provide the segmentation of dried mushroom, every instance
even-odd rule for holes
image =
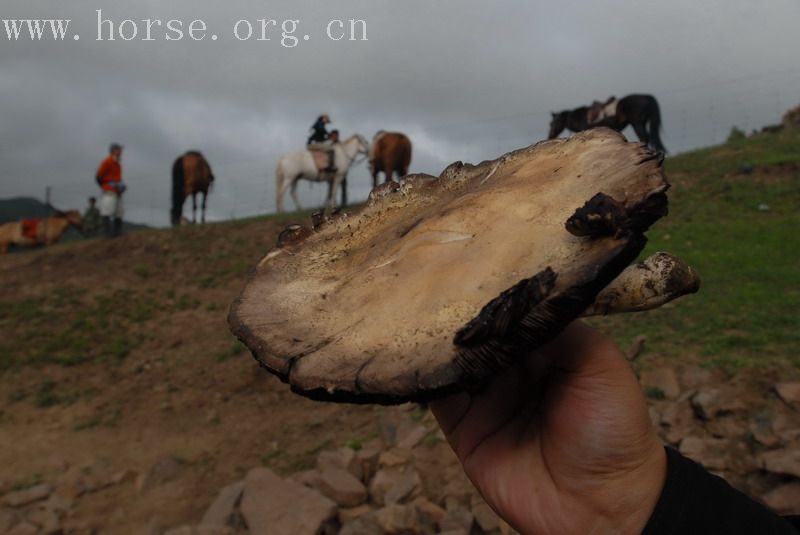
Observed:
[[[606,129],[594,129],[568,139],[544,142],[477,165],[451,164],[439,178],[410,174],[398,184],[379,186],[362,209],[307,226],[292,226],[282,233],[278,247],[265,256],[232,308],[229,319],[233,331],[251,350],[261,364],[290,384],[294,391],[313,398],[338,401],[392,403],[435,398],[455,391],[480,388],[496,372],[521,354],[544,344],[580,315],[651,308],[697,288],[697,274],[674,257],[661,253],[638,265],[629,267],[647,243],[643,233],[668,210],[661,156]]]

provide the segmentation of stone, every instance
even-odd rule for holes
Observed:
[[[5,508],[0,508],[0,533],[6,533],[17,521],[17,516],[13,510]]]
[[[222,526],[182,526],[177,528],[173,528],[164,532],[164,535],[234,535],[234,532],[231,528]]]
[[[116,485],[122,484],[131,481],[135,481],[137,477],[137,472],[130,469],[125,469],[113,475],[110,481],[111,484]]]
[[[767,448],[773,448],[781,444],[781,439],[773,431],[772,423],[768,417],[761,415],[756,415],[748,424],[748,429],[755,441]]]
[[[246,475],[240,509],[251,535],[317,535],[329,521],[336,517],[336,503],[314,490],[293,482],[283,480],[266,468],[254,468]]]
[[[421,490],[421,478],[416,470],[410,468],[403,472],[393,469],[383,469],[378,472],[371,482],[369,490],[372,498],[374,502],[380,505],[386,505],[394,503],[401,503],[409,500],[415,497]]]
[[[705,439],[690,436],[683,439],[680,443],[679,451],[684,455],[699,463],[707,469],[714,471],[721,471],[726,469],[728,465],[725,454],[728,450],[726,440],[716,439]]]
[[[775,390],[780,398],[786,403],[791,406],[800,406],[800,382],[782,382],[775,385]]]
[[[405,427],[398,430],[403,433],[397,437],[397,448],[404,449],[410,450],[417,446],[425,437],[428,433],[428,430],[422,425],[418,424],[412,427]]]
[[[339,535],[383,535],[382,530],[378,524],[374,514],[370,514],[356,519],[342,525]]]
[[[244,481],[239,481],[223,488],[209,507],[202,518],[200,525],[205,526],[228,526],[240,499],[244,488]]]
[[[357,454],[353,449],[344,447],[336,450],[327,450],[322,452],[318,455],[316,465],[319,472],[324,472],[326,469],[333,468],[345,470],[349,472],[358,479],[362,479],[363,475],[363,471],[360,463],[357,458]]]
[[[770,491],[762,496],[763,503],[772,509],[777,513],[783,515],[795,515],[800,514],[800,482],[795,482],[797,481],[784,484]]]
[[[39,484],[28,488],[8,493],[3,496],[2,501],[3,504],[11,507],[21,507],[39,501],[43,500],[49,497],[53,490],[51,486],[47,484]]]
[[[682,372],[680,382],[684,389],[690,390],[704,387],[715,382],[715,373],[707,369],[698,367],[688,367]]]
[[[375,518],[383,533],[387,535],[415,535],[434,534],[435,525],[422,525],[420,517],[416,508],[411,505],[390,504],[375,512]]]
[[[381,452],[378,459],[378,466],[391,468],[404,466],[410,463],[413,457],[412,452],[409,450],[395,448]]]
[[[360,480],[355,477],[352,473],[340,468],[327,468],[321,472],[319,485],[319,489],[324,495],[333,500],[342,507],[354,507],[365,502],[367,498],[367,490]]]
[[[360,467],[362,476],[361,477],[362,482],[367,483],[372,480],[378,468],[378,462],[381,452],[381,448],[365,446],[356,453],[356,460]]]
[[[645,389],[657,389],[664,394],[666,399],[675,400],[681,395],[681,389],[676,374],[673,369],[665,368],[649,370],[642,373],[640,382]]]
[[[319,487],[321,475],[318,469],[312,469],[296,473],[289,476],[289,479],[312,489],[318,489]]]
[[[762,453],[758,457],[759,465],[765,470],[771,473],[789,475],[800,478],[800,450],[788,450],[782,449],[780,450],[774,450]]]
[[[447,512],[443,508],[424,497],[419,497],[412,502],[412,504],[417,510],[422,521],[427,524],[439,525],[447,514]]]
[[[6,532],[5,535],[37,535],[39,530],[34,524],[27,522],[23,522],[16,525]]]
[[[173,457],[165,457],[158,460],[150,469],[146,474],[142,474],[137,478],[136,485],[137,491],[141,493],[175,479],[178,475],[180,471],[180,465]]]
[[[468,533],[471,533],[474,527],[475,521],[474,515],[468,510],[464,508],[459,508],[448,512],[439,524],[440,532],[445,532],[453,530],[464,530]]]
[[[340,524],[344,525],[351,522],[372,512],[373,508],[367,504],[363,504],[358,506],[349,508],[339,508],[338,513],[338,517]]]
[[[28,513],[27,520],[38,527],[39,535],[59,535],[62,531],[61,522],[59,517],[53,510],[45,508],[38,508]]]
[[[473,504],[471,511],[478,526],[486,533],[492,532],[500,529],[500,519],[498,516],[490,506],[484,502]]]
[[[746,423],[730,415],[725,415],[708,422],[705,429],[715,437],[720,438],[739,438],[745,436],[748,430]]]
[[[691,399],[691,403],[694,410],[698,417],[704,420],[709,420],[714,417],[719,409],[719,390],[712,388],[703,388],[694,394]]]

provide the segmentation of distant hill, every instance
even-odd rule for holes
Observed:
[[[29,197],[17,197],[6,199],[0,199],[0,224],[17,221],[26,218],[43,218],[53,211],[49,210],[46,204],[35,198]],[[124,221],[123,232],[128,232],[141,230],[151,228],[146,225],[135,223]],[[62,241],[70,241],[82,239],[81,235],[72,228],[63,236]]]

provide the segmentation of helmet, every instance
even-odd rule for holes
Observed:
[[[109,147],[109,153],[112,153],[117,150],[121,150],[124,148],[121,144],[117,143],[112,143]]]

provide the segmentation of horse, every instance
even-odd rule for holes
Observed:
[[[327,182],[329,186],[326,205],[329,210],[333,210],[335,206],[335,198],[339,188],[343,183],[350,168],[358,155],[366,156],[369,150],[369,145],[366,139],[357,133],[342,142],[333,144],[335,173],[325,172],[318,169],[311,151],[307,150],[297,151],[285,154],[279,159],[276,169],[276,206],[278,214],[283,212],[283,198],[288,187],[297,210],[302,210],[296,192],[297,183],[300,179],[304,179],[315,182]]]
[[[661,122],[660,108],[658,102],[652,95],[640,94],[633,94],[622,98],[618,101],[615,115],[603,119],[594,123],[589,122],[588,117],[590,108],[586,105],[575,109],[551,113],[552,117],[548,139],[555,139],[565,128],[575,133],[595,127],[606,126],[621,132],[626,126],[631,125],[640,141],[663,153],[667,152],[660,138]]]
[[[172,167],[172,199],[171,222],[174,227],[180,225],[182,218],[183,207],[186,197],[192,195],[193,209],[192,223],[196,223],[196,211],[197,207],[196,196],[199,192],[203,194],[201,209],[201,223],[205,223],[206,200],[209,189],[215,178],[209,164],[203,155],[198,151],[189,151],[176,159]]]
[[[76,210],[71,210],[64,212],[58,211],[53,215],[43,219],[29,219],[0,225],[0,254],[7,254],[10,245],[27,246],[35,246],[41,244],[48,246],[58,241],[67,229],[72,226],[82,232],[82,218],[80,212]]]
[[[393,181],[394,172],[400,177],[407,175],[412,153],[412,144],[408,137],[402,133],[381,131],[375,134],[370,150],[369,160],[373,183],[373,188],[378,185],[378,173],[383,172],[385,176],[385,182]]]

